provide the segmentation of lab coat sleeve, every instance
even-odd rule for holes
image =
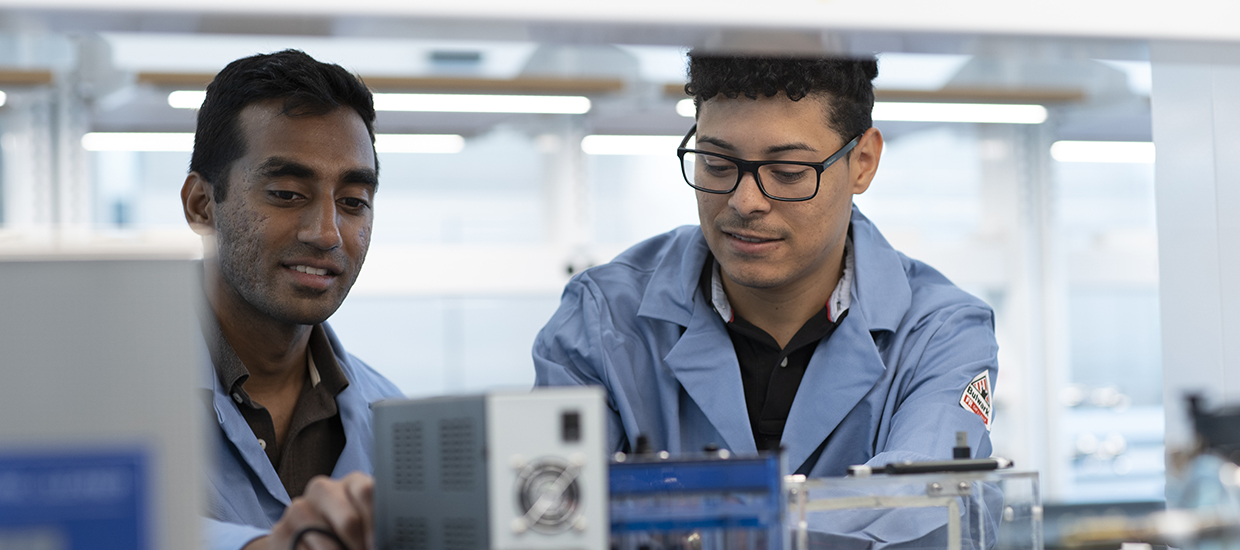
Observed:
[[[624,451],[626,440],[624,427],[614,396],[618,389],[609,384],[610,360],[605,344],[605,334],[613,332],[607,305],[596,286],[584,274],[573,279],[565,288],[560,307],[536,337],[532,352],[536,373],[535,386],[564,386],[579,385],[602,386],[606,391],[608,403],[608,450]]]
[[[209,550],[239,550],[252,541],[269,533],[269,531],[254,526],[223,522],[215,519],[203,517],[202,522],[203,548]]]
[[[941,325],[932,329],[925,345],[912,348],[920,351],[913,366],[915,370],[900,394],[900,400],[892,417],[892,427],[880,449],[867,464],[878,469],[891,462],[950,459],[956,431],[967,431],[974,458],[990,456],[989,429],[981,417],[959,405],[965,388],[979,373],[987,372],[993,388],[997,365],[997,345],[994,337],[992,312],[984,307],[965,306],[943,314]],[[942,507],[892,510],[852,510],[811,515],[811,547],[832,547],[844,540],[853,540],[863,549],[868,541],[872,548],[943,547],[946,543],[946,523]],[[993,484],[984,484],[986,491],[959,499],[965,540],[967,548],[990,548],[994,546],[1002,505],[1002,496]],[[907,490],[922,494],[918,486]]]
[[[891,420],[891,429],[880,451],[867,463],[875,467],[902,460],[940,460],[950,458],[957,431],[966,431],[973,458],[990,457],[991,448],[989,427],[982,417],[960,405],[966,387],[978,374],[986,373],[993,393],[997,370],[997,352],[992,311],[984,307],[966,306],[944,314],[945,318],[929,337],[914,365],[914,371],[898,394],[899,401]]]

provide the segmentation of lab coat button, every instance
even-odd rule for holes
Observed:
[[[267,445],[264,439],[260,438],[258,440],[259,445],[261,449],[265,450]]]

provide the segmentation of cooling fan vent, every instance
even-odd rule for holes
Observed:
[[[581,514],[580,486],[577,479],[581,468],[557,457],[549,457],[533,461],[524,467],[518,475],[515,483],[518,503],[518,511],[523,516],[516,521],[535,531],[550,534],[562,532],[574,526]]]

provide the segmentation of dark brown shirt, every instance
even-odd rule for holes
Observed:
[[[309,372],[295,407],[284,443],[277,444],[273,420],[268,410],[252,400],[243,387],[251,374],[219,330],[217,322],[212,318],[210,323],[203,322],[205,336],[220,383],[226,388],[266,454],[291,498],[301,495],[310,479],[317,475],[330,475],[347,441],[335,397],[349,385],[321,325],[313,326],[309,342],[309,354],[313,367],[306,365]]]

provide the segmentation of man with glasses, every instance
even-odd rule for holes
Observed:
[[[561,306],[537,338],[533,351],[538,385],[602,385],[609,391],[611,445],[615,451],[633,451],[643,436],[652,449],[686,454],[716,447],[742,453],[783,448],[791,471],[812,476],[840,476],[852,465],[952,458],[956,432],[966,432],[976,458],[990,455],[991,395],[997,367],[993,312],[985,303],[962,291],[935,270],[894,250],[851,200],[867,190],[878,168],[884,138],[871,124],[876,60],[730,57],[691,53],[687,89],[697,105],[696,123],[678,150],[684,179],[695,190],[701,226],[682,227],[634,246],[610,263],[578,274],[565,288]]]

